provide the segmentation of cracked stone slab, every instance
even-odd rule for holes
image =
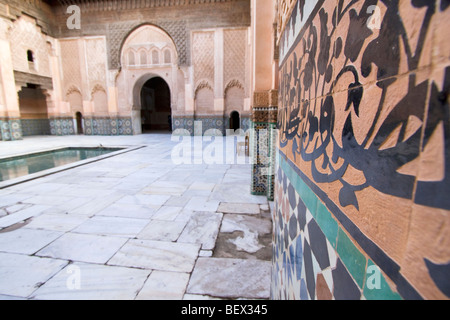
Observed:
[[[231,203],[223,202],[219,205],[217,212],[228,213],[243,214],[256,215],[260,213],[260,205],[256,204]]]
[[[0,233],[0,251],[4,252],[26,254],[30,255],[38,251],[61,236],[64,233],[60,232],[43,230],[36,230],[23,228],[12,232]]]
[[[0,253],[0,295],[12,296],[25,298],[32,294],[38,287],[50,279],[54,275],[67,265],[67,261],[43,258],[18,254]]]
[[[157,271],[153,271],[149,278],[142,289],[139,293],[136,299],[139,300],[182,300],[188,284],[190,275],[187,273],[171,272]]]
[[[92,264],[78,263],[76,264],[70,264],[33,293],[32,298],[42,300],[133,300],[136,296],[136,293],[141,289],[148,277],[151,271],[120,267]]]
[[[34,205],[32,206],[17,212],[13,214],[8,215],[4,217],[0,218],[0,228],[6,228],[23,221],[28,219],[39,215],[44,211],[51,207],[48,206],[38,205]]]
[[[84,234],[67,233],[43,249],[39,251],[36,255],[41,256],[74,261],[83,262],[99,263],[104,264],[121,248],[128,239],[126,238],[112,237]]]
[[[257,217],[241,215],[232,214],[228,214],[224,216],[220,232],[231,233],[237,231],[244,231],[242,232],[252,231],[257,233],[266,234],[271,232],[272,228],[272,222],[266,219],[262,219]]]
[[[271,271],[272,263],[269,261],[238,259],[214,258],[199,258],[192,274],[187,291],[188,294],[203,295],[224,298],[268,299],[270,297]]]
[[[183,221],[170,221],[156,220],[152,220],[137,236],[138,239],[148,240],[163,241],[173,242],[177,240],[186,225],[187,222]]]
[[[201,244],[203,250],[210,250],[214,249],[220,226],[222,220],[223,214],[219,213],[209,212],[193,212],[183,232],[179,237],[178,242],[185,243],[190,243]]]
[[[143,240],[130,240],[109,260],[108,265],[113,265],[164,271],[183,272],[191,272],[193,268],[199,252],[200,246],[196,244],[180,243],[175,243],[159,241]]]

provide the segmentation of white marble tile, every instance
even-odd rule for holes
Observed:
[[[244,203],[263,204],[267,203],[267,197],[261,196],[252,195],[250,191],[250,184],[228,183],[223,183],[217,185],[214,189],[211,195],[210,200],[217,200],[221,202],[240,203]]]
[[[171,272],[157,271],[153,271],[142,289],[137,296],[137,300],[182,300],[188,284],[190,275],[187,273]]]
[[[24,227],[30,229],[36,229],[58,231],[67,232],[77,227],[88,219],[90,217],[85,216],[66,214],[63,213],[59,214],[43,214],[37,217],[33,218],[31,222]]]
[[[124,245],[127,240],[126,238],[114,237],[108,237],[96,235],[67,233],[40,251],[35,255],[81,262],[88,262],[104,264]]]
[[[107,207],[96,214],[96,216],[122,217],[126,218],[150,219],[154,215],[157,210],[151,207],[140,205],[120,203],[116,203]]]
[[[118,192],[110,194],[106,197],[97,197],[85,203],[81,206],[75,209],[68,211],[72,214],[81,215],[92,216],[114,203],[120,199],[125,195]]]
[[[0,294],[3,295],[14,296],[26,298],[36,290],[39,285],[45,282],[67,265],[68,261],[42,258],[32,256],[28,256],[20,254],[0,253]]]
[[[193,243],[200,244],[203,250],[210,250],[214,249],[217,237],[221,223],[223,215],[221,213],[205,212],[194,212],[191,216],[188,222],[186,227],[183,232],[179,237],[178,242],[183,243]]]
[[[128,218],[114,217],[94,216],[73,230],[74,233],[80,233],[100,235],[114,236],[130,238],[133,238],[148,224],[149,220],[143,219],[134,219]]]
[[[115,265],[158,270],[162,271],[185,272],[191,272],[199,253],[200,246],[195,244],[175,243],[158,241],[142,240],[129,240],[108,262],[109,265]]]
[[[0,207],[5,207],[17,204],[18,203],[24,201],[33,197],[33,194],[11,193],[7,194],[2,194],[0,198]]]
[[[192,274],[187,291],[188,294],[194,294],[205,295],[224,298],[238,298],[236,297],[251,299],[268,299],[270,295],[271,275],[271,271],[272,265],[270,261],[234,259],[214,258],[199,258]]]
[[[185,227],[187,223],[186,221],[171,221],[153,220],[138,234],[137,238],[145,240],[166,241],[173,242],[177,240]]]
[[[22,202],[26,203],[38,205],[45,205],[54,206],[61,205],[69,201],[73,200],[73,197],[54,195],[38,195],[31,198],[25,200]]]
[[[195,211],[205,211],[216,212],[219,206],[220,201],[212,200],[208,200],[208,197],[200,197],[194,196],[196,197],[192,197],[190,201],[186,204],[185,209],[187,209]]]
[[[35,230],[23,228],[9,232],[0,233],[0,252],[18,253],[31,255],[35,253],[41,249],[61,236],[64,233],[60,232],[43,230]]]
[[[240,203],[232,203],[222,202],[222,204],[221,202],[217,211],[219,212],[226,213],[247,214],[255,214],[255,215],[260,213],[260,208],[258,204]]]
[[[180,213],[182,209],[182,208],[179,207],[163,206],[153,215],[152,219],[156,220],[173,221],[175,220]]]
[[[186,191],[189,186],[190,185],[184,184],[183,185],[182,180],[176,181],[164,181],[158,180],[142,190],[141,193],[146,194],[161,195],[180,196]]]
[[[133,204],[138,205],[149,206],[153,208],[158,208],[158,206],[162,206],[163,205],[169,200],[170,196],[168,195],[155,195],[145,194],[137,193],[139,194],[125,196],[118,201],[117,202],[117,203],[122,204]]]
[[[107,266],[103,265],[79,263],[70,264],[33,293],[32,298],[42,300],[133,300],[146,281],[151,271],[120,267]]]
[[[6,216],[1,218],[0,219],[0,228],[6,228],[20,222],[39,215],[44,211],[50,208],[49,206],[37,205],[33,205],[17,212]]]

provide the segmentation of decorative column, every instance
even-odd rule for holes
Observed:
[[[278,101],[278,90],[269,90],[271,91],[255,92],[254,95],[251,130],[251,149],[252,179],[251,192],[255,195],[266,195],[269,201],[273,201],[273,189],[275,169],[274,163],[275,159],[277,113],[278,113],[277,101]]]

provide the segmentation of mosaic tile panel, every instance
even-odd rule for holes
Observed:
[[[172,127],[175,134],[177,130],[187,130],[192,136],[194,133],[194,121],[193,117],[173,117],[172,123]]]
[[[109,118],[106,117],[102,118],[85,118],[84,123],[84,133],[87,135],[102,135],[106,136],[117,135],[133,135],[132,124],[131,118]]]
[[[0,119],[0,128],[1,134],[0,134],[2,142],[3,141],[8,141],[21,140],[23,135],[22,134],[22,127],[21,120],[19,119],[10,119],[2,118],[4,119]]]
[[[260,123],[252,122],[252,129],[251,133],[250,142],[252,162],[252,179],[251,190],[252,194],[257,195],[266,195],[267,191],[267,185],[268,169],[267,165],[269,162],[269,151],[268,147],[269,145],[268,141],[269,123]]]
[[[226,129],[225,125],[226,123],[223,117],[196,117],[194,125],[194,135],[226,135]],[[201,122],[201,126],[200,123],[198,123]]]
[[[22,130],[23,136],[48,135],[50,134],[50,126],[49,119],[23,119],[21,120],[22,126]]]
[[[203,118],[183,117],[173,117],[172,123],[173,131],[175,131],[178,129],[183,129],[188,131],[192,135],[194,135],[194,132],[204,134],[208,130],[213,129],[217,129],[221,131],[223,135],[226,135],[227,129],[229,129],[230,124],[228,118],[217,117],[211,118]],[[245,132],[251,129],[252,125],[251,117],[241,117],[241,129]],[[201,131],[199,123],[195,128],[195,121],[201,121]],[[197,128],[197,130],[194,129]]]
[[[50,131],[51,135],[63,136],[70,135],[74,135],[75,133],[74,122],[72,118],[54,118],[49,120],[50,127]]]
[[[380,299],[402,299],[400,295],[389,285],[389,281],[379,267],[363,252],[355,245],[354,241],[340,225],[326,207],[315,194],[282,157],[279,157],[275,185],[276,201],[273,216],[274,228],[273,266],[271,295],[273,299],[326,300],[334,299],[339,300]],[[372,276],[372,270],[378,273]]]

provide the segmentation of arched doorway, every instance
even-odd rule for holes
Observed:
[[[240,116],[239,112],[235,111],[232,111],[230,115],[230,129],[235,130],[241,129],[240,128]]]
[[[144,83],[142,87],[140,96],[141,102],[141,117],[142,131],[143,133],[153,131],[172,131],[171,97],[170,89],[165,80],[160,77],[154,77]]]
[[[76,122],[77,134],[81,135],[82,134],[84,133],[83,128],[83,117],[81,113],[82,112],[77,112],[76,115]]]

